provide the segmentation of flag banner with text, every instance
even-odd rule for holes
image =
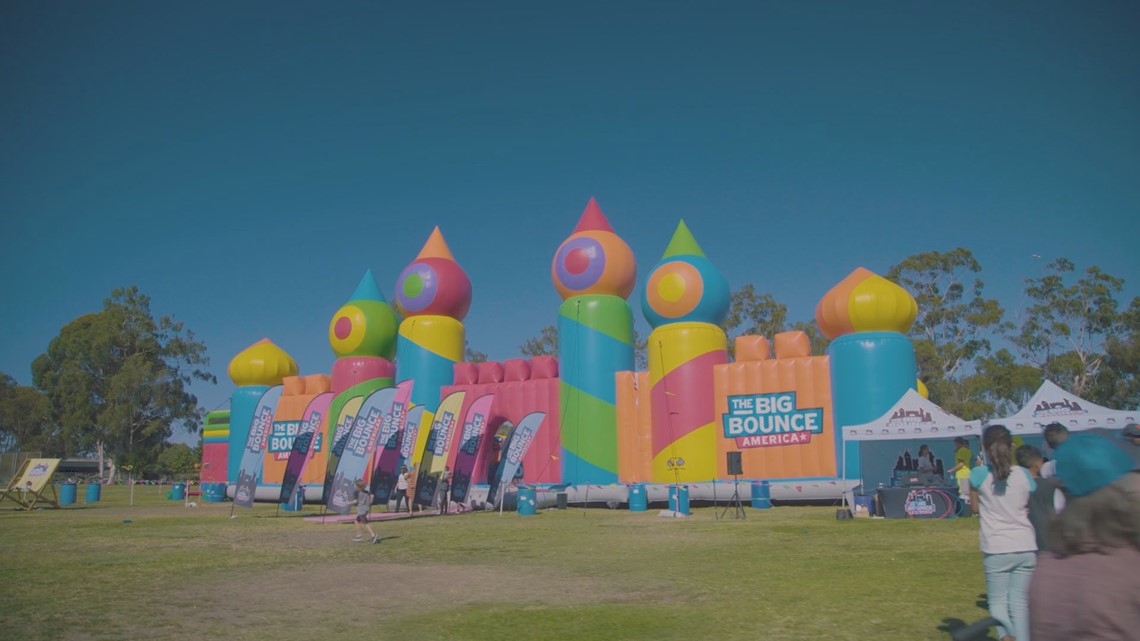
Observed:
[[[272,426],[278,403],[283,391],[283,386],[277,385],[266,390],[259,400],[251,419],[248,436],[242,452],[235,490],[234,505],[249,508],[253,506],[257,482],[264,459],[263,455]]]
[[[440,404],[436,412],[417,474],[415,504],[430,508],[434,500],[437,480],[447,464],[448,454],[460,416],[466,395],[466,391],[458,391],[447,396]]]
[[[545,417],[545,412],[534,412],[527,415],[516,425],[503,445],[500,465],[497,475],[491,482],[488,495],[488,501],[499,502],[503,489],[513,481],[519,469],[526,454],[534,440],[535,436]]]
[[[303,473],[305,466],[311,458],[314,448],[312,447],[314,438],[319,434],[322,422],[327,414],[332,401],[335,396],[332,392],[325,392],[312,399],[306,409],[299,428],[294,438],[283,476],[279,502],[284,503],[290,502],[299,480]]]
[[[367,482],[365,475],[370,469],[369,464],[376,446],[378,435],[392,407],[392,402],[397,390],[391,386],[373,392],[364,400],[356,415],[341,454],[331,488],[331,492],[326,504],[331,511],[346,515],[350,510],[350,502],[355,496],[354,484],[358,479]]]
[[[411,395],[415,381],[410,379],[402,382],[396,386],[396,392],[378,436],[370,477],[370,490],[376,502],[386,502],[394,485],[395,477],[394,472],[400,461],[400,439],[407,423]],[[384,478],[384,467],[392,468],[388,478]]]
[[[352,398],[344,404],[334,424],[330,424],[328,432],[333,441],[326,457],[326,467],[321,497],[323,502],[327,505],[331,497],[331,489],[339,462],[346,445],[356,418],[363,403],[365,396],[360,396]]]
[[[478,454],[480,449],[486,441],[490,410],[494,399],[494,394],[486,394],[476,399],[468,410],[460,436],[452,473],[451,500],[461,503],[466,501]]]
[[[398,478],[399,470],[406,460],[412,460],[403,456],[405,443],[410,439],[414,444],[422,420],[425,414],[425,405],[413,405],[406,413],[402,434],[398,432],[395,438],[399,446],[395,446],[389,441],[390,447],[385,447],[383,451],[378,453],[378,461],[372,477],[374,501],[378,503],[385,503],[390,499]]]

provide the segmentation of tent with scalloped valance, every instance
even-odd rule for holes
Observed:
[[[1040,434],[1045,425],[1056,422],[1062,424],[1071,431],[1098,429],[1109,430],[1120,430],[1130,423],[1136,423],[1140,417],[1140,412],[1109,409],[1087,401],[1063,389],[1049,380],[1045,380],[1023,408],[1011,416],[992,420],[988,422],[1005,425],[1013,434]]]
[[[844,448],[850,447],[852,443],[858,443],[861,465],[860,480],[864,487],[874,487],[880,483],[888,485],[900,461],[905,464],[911,456],[916,456],[919,445],[927,444],[937,460],[941,460],[945,469],[953,466],[954,448],[952,439],[960,436],[968,439],[975,452],[979,451],[982,428],[980,421],[966,421],[943,410],[940,406],[909,389],[889,410],[877,419],[863,424],[843,427]],[[847,478],[845,468],[842,477]],[[846,450],[842,459],[846,460]]]

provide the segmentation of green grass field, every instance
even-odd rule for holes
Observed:
[[[4,638],[25,640],[192,639],[299,641],[376,639],[457,640],[817,640],[821,639],[900,640],[949,639],[947,629],[985,616],[980,597],[984,590],[976,521],[834,520],[835,508],[787,507],[748,511],[747,520],[715,520],[712,508],[697,508],[690,519],[661,519],[655,509],[642,513],[603,509],[549,510],[530,517],[481,513],[375,523],[382,544],[352,543],[352,524],[314,524],[267,504],[231,513],[230,503],[189,508],[164,498],[168,488],[138,487],[131,508],[126,487],[104,487],[103,501],[87,506],[81,486],[78,504],[62,509],[20,511],[0,502],[0,629]]]

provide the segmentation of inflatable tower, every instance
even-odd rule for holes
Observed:
[[[833,340],[828,348],[836,441],[836,459],[841,468],[844,464],[842,430],[844,426],[862,424],[876,419],[891,408],[909,388],[917,388],[914,344],[902,333],[909,330],[916,317],[918,307],[913,297],[900,286],[863,268],[857,268],[826,294],[817,305],[815,319],[822,333]],[[849,448],[845,467],[847,478],[857,478],[859,473],[859,448]]]
[[[472,297],[471,283],[466,273],[455,260],[440,230],[436,227],[416,258],[402,271],[397,280],[395,298],[396,306],[405,319],[399,325],[398,348],[399,357],[398,378],[400,382],[414,380],[411,399],[413,404],[425,406],[415,444],[412,450],[412,463],[417,464],[425,446],[435,412],[439,405],[441,388],[453,384],[455,364],[463,360],[465,345],[464,328],[462,322],[470,308]]]
[[[633,369],[633,325],[631,309],[626,301],[636,281],[636,267],[633,254],[628,245],[616,234],[592,197],[573,232],[557,249],[551,269],[553,283],[564,302],[560,307],[558,324],[559,348],[562,482],[568,484],[610,484],[618,481],[617,433],[615,373]]]
[[[228,372],[236,388],[232,394],[230,408],[229,449],[227,455],[227,483],[236,484],[243,453],[249,434],[250,425],[256,409],[264,393],[272,386],[281,384],[285,377],[295,376],[299,370],[296,362],[285,352],[266,337],[235,355],[229,364]]]
[[[343,449],[345,440],[364,399],[376,390],[393,384],[394,366],[391,359],[395,357],[397,315],[382,295],[370,270],[365,273],[349,301],[336,312],[330,322],[328,334],[330,345],[337,358],[332,369],[332,391],[335,395],[329,408],[328,453],[324,460],[326,465],[323,498],[327,500],[329,488]]]
[[[717,478],[718,427],[714,396],[714,367],[727,363],[726,335],[721,326],[730,304],[729,287],[724,275],[708,260],[685,224],[681,220],[661,260],[651,271],[642,300],[643,313],[653,329],[647,343],[648,355],[652,432],[652,473],[654,482],[684,482],[707,481]]]

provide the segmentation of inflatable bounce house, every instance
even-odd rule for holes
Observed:
[[[239,500],[287,501],[298,494],[338,511],[354,479],[365,479],[383,502],[390,496],[400,468],[407,465],[418,475],[416,502],[430,506],[439,476],[449,471],[455,502],[496,501],[505,488],[519,482],[564,492],[570,502],[627,501],[630,486],[648,487],[650,499],[663,497],[668,486],[685,485],[696,499],[727,498],[738,482],[767,481],[775,499],[836,499],[859,474],[858,454],[844,453],[841,426],[862,424],[877,418],[917,385],[913,344],[904,336],[917,314],[915,300],[900,287],[864,269],[856,269],[823,296],[814,314],[821,331],[832,340],[827,354],[813,354],[803,332],[735,338],[735,362],[730,362],[722,323],[730,304],[729,284],[682,221],[640,292],[640,309],[653,330],[648,339],[648,371],[634,371],[633,314],[628,298],[635,290],[637,271],[633,254],[592,198],[573,231],[555,251],[550,275],[562,302],[558,314],[558,355],[480,363],[464,363],[464,320],[472,301],[472,285],[437,228],[396,281],[394,306],[389,304],[369,271],[331,320],[327,337],[337,358],[330,374],[299,375],[293,358],[266,339],[235,355],[228,369],[235,386],[228,412],[211,412],[204,427],[203,481]]]

